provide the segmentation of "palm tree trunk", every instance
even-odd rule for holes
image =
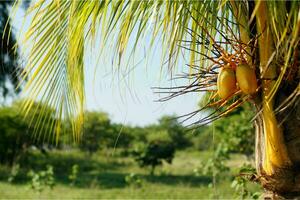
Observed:
[[[296,100],[294,105],[290,108],[282,112],[277,115],[277,119],[283,132],[284,138],[284,145],[287,147],[288,155],[293,165],[285,167],[278,168],[271,174],[266,174],[263,164],[265,158],[265,154],[267,146],[264,141],[265,135],[264,122],[264,118],[262,114],[259,115],[255,122],[256,134],[256,166],[258,174],[258,179],[260,183],[261,183],[265,190],[264,199],[291,199],[300,198],[300,116],[300,105],[296,103],[300,100],[299,95]],[[284,95],[280,94],[277,96],[283,96],[278,98],[282,99]]]
[[[258,174],[258,179],[265,190],[265,199],[274,199],[295,198],[300,197],[300,173],[299,169],[300,155],[300,140],[299,117],[300,109],[298,105],[299,97],[295,93],[294,105],[289,105],[289,108],[278,112],[274,110],[284,102],[289,95],[289,91],[298,87],[298,83],[282,85],[276,96],[272,97],[271,92],[277,76],[278,66],[272,62],[269,62],[275,49],[272,34],[269,29],[269,22],[266,15],[267,11],[267,4],[263,1],[255,1],[259,5],[256,16],[258,33],[261,34],[258,41],[259,45],[260,71],[262,75],[262,91],[261,98],[262,110],[256,122],[256,166]]]

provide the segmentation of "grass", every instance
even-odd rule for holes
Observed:
[[[155,176],[151,176],[148,169],[139,168],[132,158],[120,156],[119,152],[103,151],[91,156],[89,156],[79,151],[52,151],[47,156],[33,150],[21,163],[21,168],[20,172],[13,183],[6,182],[10,172],[9,168],[1,165],[0,172],[0,199],[40,199],[44,198],[51,199],[74,199],[78,198],[91,199],[197,199],[220,198],[234,198],[234,190],[230,187],[232,176],[217,177],[217,184],[213,187],[207,187],[211,183],[212,177],[204,176],[194,176],[193,171],[201,162],[210,156],[210,152],[182,151],[177,153],[172,165],[165,164],[157,169]],[[53,189],[46,189],[39,193],[29,189],[28,183],[30,180],[26,174],[31,169],[37,171],[46,169],[46,165],[52,165],[54,169],[55,182],[56,184]],[[135,173],[142,182],[141,187],[135,187],[126,183],[125,177],[131,173]],[[71,186],[68,177],[74,164],[79,165],[79,171],[78,178],[74,186]],[[244,160],[239,156],[235,156],[235,164]],[[251,186],[252,190],[257,190],[257,187]]]

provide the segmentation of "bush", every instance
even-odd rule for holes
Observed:
[[[253,191],[249,190],[249,187],[247,183],[249,183],[249,179],[255,175],[256,173],[256,171],[254,167],[249,164],[244,164],[243,166],[239,168],[238,175],[236,176],[235,177],[231,184],[231,187],[234,189],[238,199],[258,199],[261,195],[261,193],[259,192],[251,192]]]
[[[133,155],[135,156],[135,160],[138,162],[141,167],[146,167],[150,166],[150,174],[154,175],[154,171],[157,166],[162,165],[162,162],[165,161],[170,164],[171,164],[174,157],[175,151],[175,147],[171,142],[165,141],[155,140],[144,146],[134,150]]]
[[[129,175],[125,176],[125,181],[128,185],[139,188],[142,186],[143,182],[141,178],[134,173],[130,173]]]
[[[70,175],[68,177],[71,182],[70,185],[73,186],[74,186],[78,178],[79,166],[76,164],[75,163],[72,167]]]
[[[34,191],[41,192],[46,188],[50,188],[51,189],[53,188],[55,184],[53,168],[51,165],[47,165],[47,169],[43,171],[36,172],[32,170],[29,171],[28,175],[31,179],[30,186],[30,188],[34,190]]]
[[[12,166],[11,171],[11,172],[8,178],[8,182],[11,183],[14,181],[15,181],[15,180],[18,175],[20,170],[20,165],[18,164],[16,164]]]

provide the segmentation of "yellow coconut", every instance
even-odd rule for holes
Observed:
[[[244,63],[245,64],[239,64],[236,69],[236,77],[238,85],[242,92],[246,94],[252,94],[256,93],[257,87],[257,81],[255,73],[255,70],[250,67],[249,65]]]
[[[232,95],[236,90],[236,79],[235,74],[232,68],[224,67],[220,70],[217,81],[217,84],[218,94],[220,98],[225,99]]]

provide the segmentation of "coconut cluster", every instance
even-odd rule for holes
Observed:
[[[241,63],[234,67],[233,67],[229,64],[228,64],[221,68],[221,69],[218,75],[217,82],[217,92],[220,98],[223,99],[228,99],[233,96],[236,92],[240,90],[246,95],[252,95],[256,93],[258,87],[257,84],[257,80],[255,72],[256,71],[252,68],[246,63]]]

